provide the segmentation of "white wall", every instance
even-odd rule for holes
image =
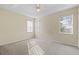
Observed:
[[[78,7],[78,48],[79,46],[79,5]]]
[[[0,45],[2,45],[15,42],[18,41],[31,38],[33,35],[33,33],[27,33],[26,30],[27,29],[26,25],[26,21],[28,17],[26,16],[21,15],[7,10],[1,9],[0,10]]]
[[[51,41],[55,40],[53,41],[57,41],[65,44],[76,46],[78,46],[78,8],[76,7],[74,8],[73,8],[61,11],[54,14],[53,14],[40,18],[40,34],[39,32],[40,35],[39,36],[40,40],[45,40],[45,43],[46,42]],[[60,16],[73,15],[71,14],[75,15],[73,17],[73,23],[74,21],[73,28],[74,33],[72,34],[63,34],[59,33],[59,20],[58,20]],[[45,38],[46,39],[48,40],[46,41]]]

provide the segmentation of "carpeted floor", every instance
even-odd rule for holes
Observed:
[[[28,53],[27,42],[26,44],[27,40],[22,40],[24,41],[21,41],[9,44],[5,45],[0,47],[0,54],[3,55],[28,55]]]

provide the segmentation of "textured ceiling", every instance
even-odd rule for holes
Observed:
[[[59,11],[70,8],[77,6],[77,4],[42,4],[40,5],[41,11],[39,12],[36,11],[36,5],[34,4],[0,4],[0,8],[8,9],[9,10],[22,14],[26,16],[34,17],[39,16],[39,17],[48,15],[56,12]]]

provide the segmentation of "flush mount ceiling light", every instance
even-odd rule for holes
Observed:
[[[40,4],[37,4],[36,7],[36,11],[39,12],[40,10]]]

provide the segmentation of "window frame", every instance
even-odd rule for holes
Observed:
[[[73,28],[73,26],[74,22],[73,24],[74,19],[73,18],[73,14],[70,15],[60,16],[58,20],[59,20],[59,33],[66,34],[73,34],[74,33]],[[60,22],[60,18],[63,17],[68,17],[66,16],[71,16],[72,17],[71,21],[72,19],[72,27],[71,32],[61,32],[61,27],[62,27]]]
[[[27,32],[33,32],[33,20],[29,20],[26,21],[27,24],[27,28]],[[27,22],[29,21],[30,22],[31,21],[32,23],[32,27],[31,24],[28,26],[28,23]],[[30,29],[29,31],[28,29],[28,27]]]

